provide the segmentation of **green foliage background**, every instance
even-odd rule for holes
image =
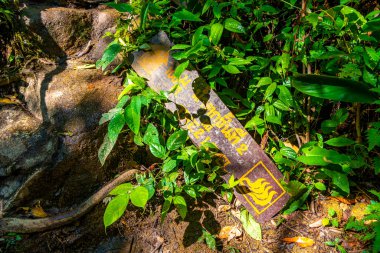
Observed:
[[[221,170],[214,158],[217,151],[210,143],[199,150],[186,142],[187,133],[178,129],[178,119],[164,109],[163,103],[167,101],[167,93],[156,94],[146,86],[145,80],[137,76],[128,65],[128,54],[136,50],[150,50],[149,39],[160,31],[166,32],[174,44],[171,55],[180,63],[175,72],[177,77],[191,65],[199,72],[272,158],[285,176],[284,181],[290,182],[285,186],[292,198],[283,212],[287,214],[304,207],[304,203],[311,194],[318,195],[349,196],[363,180],[377,182],[380,169],[379,75],[380,71],[380,14],[375,1],[344,0],[338,1],[263,1],[259,0],[241,1],[164,1],[124,3],[108,3],[122,14],[115,34],[107,34],[115,39],[97,63],[98,68],[125,75],[125,89],[119,97],[119,104],[102,118],[101,123],[109,122],[108,133],[99,152],[99,158],[103,164],[119,136],[130,129],[136,145],[147,145],[154,156],[162,160],[158,169],[139,177],[138,185],[124,192],[128,197],[115,197],[107,208],[117,201],[124,203],[123,210],[106,211],[106,213],[119,213],[111,219],[105,215],[106,227],[121,216],[133,193],[141,186],[164,198],[162,214],[163,219],[173,204],[184,219],[187,211],[186,196],[197,198],[210,191],[224,194],[231,200],[234,182],[224,183],[220,178]],[[379,212],[374,199],[373,208],[367,212],[376,222],[366,227],[367,236],[363,239],[379,241]],[[108,66],[118,54],[123,54],[125,61],[111,70]],[[152,194],[141,193],[145,204]],[[346,229],[361,229],[352,225]],[[379,249],[375,244],[373,250],[378,253]]]

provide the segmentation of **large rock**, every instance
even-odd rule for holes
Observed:
[[[68,206],[89,197],[99,185],[99,183],[104,182],[118,167],[119,156],[114,155],[105,166],[101,167],[97,157],[97,153],[105,134],[105,128],[97,125],[102,114],[112,108],[117,103],[117,96],[122,89],[119,78],[103,75],[101,71],[94,69],[88,69],[76,70],[75,66],[82,63],[72,62],[57,66],[46,66],[45,70],[41,70],[28,80],[29,85],[21,91],[24,96],[29,111],[36,117],[51,127],[59,138],[59,148],[56,154],[53,167],[38,174],[32,182],[40,187],[32,187],[18,192],[19,197],[14,201],[19,204],[21,199],[25,201],[34,198],[53,200],[58,206]]]
[[[42,125],[40,120],[34,117],[29,113],[25,112],[22,108],[15,107],[13,108],[2,108],[0,111],[0,141],[0,199],[9,200],[27,178],[31,174],[36,170],[49,166],[52,162],[53,156],[57,148],[58,138],[51,133],[48,128]]]
[[[116,10],[103,8],[93,9],[70,8],[62,7],[54,7],[42,4],[38,5],[28,4],[23,13],[23,19],[24,23],[30,32],[35,34],[41,41],[43,51],[51,56],[66,57],[76,57],[89,54],[85,60],[94,61],[100,58],[105,48],[111,40],[108,38],[102,38],[106,31],[115,31],[116,21],[119,14]]]

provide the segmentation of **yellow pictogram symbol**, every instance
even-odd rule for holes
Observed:
[[[244,178],[240,181],[240,185],[242,189],[242,193],[244,194],[248,194],[257,205],[264,206],[268,205],[270,203],[277,192],[271,189],[274,188],[269,184],[271,183],[267,182],[265,178],[260,178],[253,182],[248,178]],[[244,186],[248,186],[245,189]]]
[[[242,194],[247,201],[254,210],[259,214],[263,213],[282,197],[286,192],[278,181],[271,172],[264,164],[262,161],[260,161],[248,171],[240,178],[240,182],[238,188],[238,193]],[[262,176],[253,182],[250,180],[249,175],[255,170],[262,170],[260,171],[269,177]]]

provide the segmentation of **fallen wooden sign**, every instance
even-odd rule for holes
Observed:
[[[213,90],[211,90],[204,79],[199,76],[198,72],[185,70],[178,80],[174,75],[176,63],[170,54],[171,43],[164,31],[152,38],[151,51],[140,51],[134,53],[133,69],[141,76],[147,79],[150,87],[157,92],[163,91],[169,91],[176,87],[168,97],[173,103],[167,105],[168,110],[175,111],[182,108],[189,117],[185,117],[182,127],[188,130],[189,136],[195,145],[199,145],[204,142],[213,142],[228,159],[226,169],[229,174],[239,179],[239,185],[235,191],[235,195],[259,222],[267,221],[283,208],[289,198],[289,196],[280,183],[283,176],[270,159],[244,128]]]

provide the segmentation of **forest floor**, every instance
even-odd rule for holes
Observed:
[[[174,209],[170,212],[162,224],[160,220],[160,212],[161,206],[157,203],[151,203],[143,212],[132,207],[125,214],[118,222],[105,231],[103,225],[102,218],[104,211],[104,204],[100,204],[91,212],[73,224],[47,232],[16,236],[12,234],[0,239],[0,252],[93,252],[97,253],[110,252],[128,252],[132,253],[143,252],[161,252],[165,253],[180,252],[214,252],[202,240],[202,230],[206,230],[216,237],[216,247],[218,252],[294,252],[339,252],[333,247],[326,246],[325,242],[339,238],[340,244],[349,252],[361,252],[367,247],[358,240],[359,234],[344,230],[343,226],[351,214],[359,218],[364,212],[367,200],[365,196],[358,195],[352,203],[345,199],[326,198],[322,196],[318,196],[308,203],[308,210],[295,212],[288,216],[277,215],[270,221],[262,224],[262,240],[258,241],[251,238],[244,230],[239,219],[234,216],[238,209],[235,204],[231,205],[214,195],[206,195],[201,201],[190,203],[187,219],[182,220]],[[311,246],[303,248],[294,243],[288,244],[283,241],[284,238],[297,236],[308,237],[316,242]],[[328,209],[334,209],[339,223],[339,227],[321,226],[321,218],[328,217]],[[219,238],[221,229],[227,226],[235,227],[243,233],[229,241],[225,238]]]

